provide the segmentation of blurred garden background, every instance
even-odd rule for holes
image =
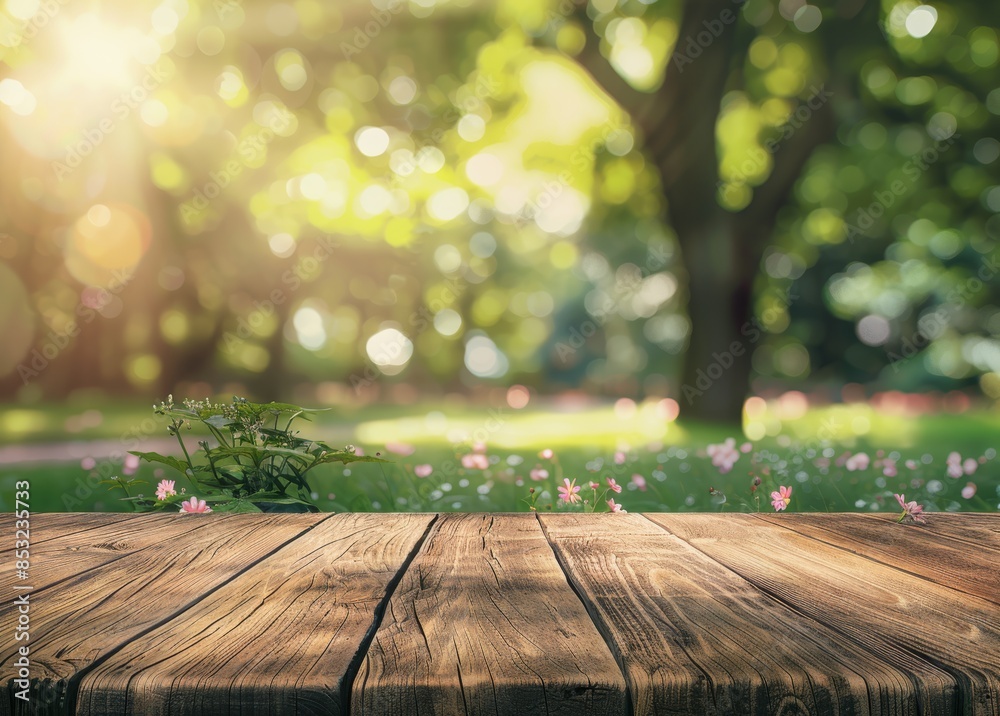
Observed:
[[[129,509],[102,480],[127,474],[151,494],[163,466],[136,465],[128,450],[178,451],[149,406],[164,399],[245,396],[325,408],[302,433],[392,459],[391,463],[318,468],[312,498],[323,510],[563,510],[556,488],[564,478],[590,483],[630,510],[772,510],[767,495],[781,484],[796,488],[788,510],[896,510],[896,492],[936,510],[1000,510],[1000,466],[996,461],[1000,392],[1000,5],[969,1],[863,0],[355,0],[340,2],[0,0],[0,509],[13,510],[14,481],[30,479],[34,511]]]

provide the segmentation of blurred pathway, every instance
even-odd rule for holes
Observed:
[[[45,443],[31,443],[20,445],[0,445],[0,467],[21,464],[33,464],[77,462],[89,456],[100,462],[114,455],[119,461],[128,450],[137,450],[173,455],[180,454],[175,437],[145,437],[138,439],[134,437],[126,440],[118,439],[81,440]],[[335,444],[348,444],[354,440],[352,424],[321,426],[319,438]],[[206,435],[192,435],[185,438],[185,443],[192,454],[199,449],[198,440],[208,439],[215,445],[215,440]]]
[[[0,447],[0,466],[8,466],[16,464],[43,463],[62,463],[82,460],[86,457],[91,457],[99,462],[115,455],[119,460],[128,449],[159,452],[172,455],[178,446],[175,438],[147,438],[138,445],[130,444],[126,445],[120,440],[79,441],[6,446]],[[189,451],[198,450],[197,439],[190,439],[186,441]]]

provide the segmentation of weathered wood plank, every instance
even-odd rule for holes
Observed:
[[[434,515],[402,515],[344,514],[331,517],[168,622],[131,642],[83,678],[77,697],[78,714],[278,714],[343,714],[345,678],[376,619],[376,608],[385,601],[388,589],[423,537]]]
[[[102,568],[82,574],[46,591],[31,607],[31,628],[33,713],[59,713],[70,707],[79,672],[143,632],[166,621],[236,575],[329,515],[184,515],[192,529],[188,533],[114,561]],[[12,675],[17,645],[5,643],[0,648],[0,672],[6,680],[6,691],[0,699],[0,715],[27,711],[20,700],[14,701]],[[5,599],[0,608],[0,633],[12,634],[16,612],[13,603]],[[199,520],[207,522],[203,528],[193,529]]]
[[[209,525],[207,520],[189,521],[190,516],[173,512],[169,514],[159,513],[146,515],[143,519],[122,519],[99,524],[90,529],[72,532],[63,538],[47,541],[37,546],[33,544],[30,551],[30,578],[28,582],[36,593],[55,584],[148,547],[172,540],[182,535]]]
[[[917,654],[953,676],[959,688],[954,693],[946,684],[929,682],[923,674],[915,674],[924,713],[997,714],[1000,710],[1000,613],[996,604],[964,594],[823,543],[751,515],[734,514],[712,518],[704,515],[658,514],[647,517],[807,617],[830,626],[891,663]]]
[[[927,513],[928,525],[937,534],[966,542],[977,547],[1000,551],[1000,513],[958,513],[935,512]],[[878,519],[878,515],[869,515],[869,519]]]
[[[623,714],[626,708],[626,687],[619,668],[578,597],[567,582],[533,515],[442,515],[396,590],[353,685],[352,714],[578,714]]]
[[[582,593],[627,674],[635,714],[764,714],[795,713],[826,714],[918,714],[916,693],[908,672],[892,665],[843,638],[837,632],[778,603],[729,570],[639,515],[599,515],[549,514],[539,516],[546,533],[577,590]],[[950,676],[914,658],[904,664],[945,687],[954,685]]]
[[[1000,604],[1000,572],[997,568],[1000,555],[993,559],[983,559],[983,553],[964,542],[939,535],[932,524],[924,527],[901,529],[891,517],[873,520],[870,515],[840,514],[813,514],[799,513],[784,515],[759,515],[762,519],[832,545],[875,560],[888,566],[914,574],[951,588]]]
[[[119,525],[126,521],[139,517],[148,517],[149,515],[139,515],[135,513],[30,513],[30,539],[32,547],[37,545],[95,529],[99,529],[112,525]],[[5,528],[0,523],[0,528],[13,535],[14,524],[13,513],[3,513],[10,518],[9,527]],[[1,546],[3,551],[13,550],[12,541]]]

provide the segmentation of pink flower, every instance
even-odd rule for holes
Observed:
[[[387,451],[404,456],[409,456],[415,452],[415,447],[408,444],[397,442],[390,442],[385,445]]]
[[[627,457],[625,452],[621,451],[616,451],[614,455],[614,463],[618,465],[624,464]]]
[[[479,453],[473,453],[462,456],[461,461],[464,468],[472,469],[486,470],[489,466],[489,461],[486,455]]]
[[[744,442],[740,447],[740,451],[745,454],[751,452],[753,448],[752,443],[748,442]]]
[[[729,472],[740,457],[740,451],[736,449],[734,438],[727,438],[723,443],[717,444],[711,444],[707,446],[707,453],[711,459],[713,466],[719,469],[720,473],[724,474]]]
[[[190,500],[182,502],[181,505],[180,513],[209,513],[213,510],[208,506],[206,501],[200,499],[193,495]]]
[[[639,474],[632,474],[632,481],[640,491],[646,491],[647,485],[645,478]]]
[[[177,494],[175,488],[175,481],[171,480],[161,480],[156,489],[156,496],[158,500],[164,500],[168,497]]]
[[[961,464],[954,463],[956,464],[949,464],[947,467],[947,475],[953,479],[957,479],[963,475],[963,469]]]
[[[785,510],[790,501],[793,487],[779,486],[779,490],[771,493],[771,498],[773,507],[777,511]]]
[[[543,481],[549,477],[549,473],[545,468],[536,467],[529,472],[530,476],[532,480],[539,481]]]
[[[975,496],[977,489],[976,484],[972,482],[968,482],[966,486],[962,488],[961,494],[964,499],[970,499]]]
[[[870,463],[870,458],[866,453],[863,452],[857,453],[847,458],[845,465],[848,471],[855,471],[867,469]]]
[[[81,468],[88,471],[94,469],[96,466],[96,460],[92,457],[86,457],[81,460]]]
[[[909,459],[905,461],[905,465],[908,469],[912,470],[917,469],[918,465],[916,461],[911,459]]]
[[[422,478],[428,477],[433,471],[433,467],[429,464],[422,464],[414,466],[414,472],[417,477]]]
[[[613,491],[617,493],[622,493],[622,486],[619,485],[614,478],[607,478],[607,483],[609,488]]]
[[[571,482],[567,477],[564,481],[564,485],[558,487],[559,496],[561,500],[569,504],[573,504],[581,500],[577,494],[581,488],[575,484],[575,479]]]
[[[924,522],[926,521],[922,514],[924,508],[915,501],[906,502],[903,494],[894,494],[897,501],[902,508],[903,512],[897,522],[902,522],[909,519],[915,522]]]
[[[975,473],[978,467],[979,462],[975,459],[970,457],[963,461],[963,470],[966,475],[971,475]]]
[[[613,498],[607,501],[608,506],[611,513],[627,513],[627,511],[623,509],[621,504],[616,504]]]
[[[543,459],[550,460],[552,459],[554,454],[551,449],[544,449],[539,452],[539,457]]]
[[[595,491],[600,488],[600,484],[596,482],[592,481],[589,484],[590,489],[594,491]]]
[[[131,454],[127,454],[124,459],[124,463],[122,471],[125,475],[131,475],[135,473],[138,468],[140,463],[140,459],[138,456]]]
[[[898,473],[895,461],[894,461],[887,458],[883,460],[883,475],[886,477],[896,477]]]

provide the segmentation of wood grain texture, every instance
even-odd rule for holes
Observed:
[[[14,642],[0,638],[0,713],[127,713],[481,713],[847,714],[1000,714],[1000,609],[996,593],[1000,555],[1000,515],[932,513],[927,526],[895,525],[888,514],[672,515],[444,515],[415,515],[32,515],[32,709],[12,699]],[[12,634],[17,611],[9,598],[0,602],[0,634]]]
[[[35,696],[34,713],[59,713],[70,707],[79,672],[147,630],[166,621],[321,520],[328,515],[205,515],[184,515],[192,529],[183,535],[137,552],[44,591],[32,605],[31,622],[32,691]],[[0,649],[0,672],[8,689],[0,700],[0,714],[25,712],[20,701],[14,701],[12,677],[16,645],[5,641]],[[13,603],[6,599],[0,607],[0,633],[12,634],[15,612]],[[193,529],[200,520],[206,526]]]
[[[936,512],[927,514],[928,526],[933,525],[933,531],[938,534],[963,541],[978,548],[984,548],[1000,551],[1000,513],[956,513]],[[869,518],[876,518],[874,514]]]
[[[997,568],[1000,558],[983,560],[983,550],[959,540],[941,536],[932,523],[925,526],[905,526],[896,524],[893,515],[871,520],[871,515],[836,515],[799,513],[794,515],[760,515],[760,518],[810,537],[954,589],[1000,604],[1000,572]]]
[[[46,541],[39,545],[32,545],[30,552],[31,559],[30,578],[27,582],[38,592],[62,581],[109,563],[147,547],[170,541],[193,530],[201,529],[209,524],[206,520],[188,521],[188,516],[174,512],[169,514],[159,513],[146,515],[141,519],[125,519],[105,522],[86,530],[74,531],[61,538]]]
[[[310,714],[342,714],[344,679],[375,621],[376,608],[385,601],[390,584],[419,545],[434,515],[402,515],[344,514],[331,517],[168,622],[133,641],[83,678],[77,695],[78,714]]]
[[[930,679],[927,671],[911,671],[925,713],[1000,714],[1000,611],[996,604],[945,587],[832,546],[751,515],[656,515],[646,516],[803,615],[826,624],[884,660],[908,670],[903,661],[917,657],[951,675],[958,689],[941,679]],[[784,515],[784,519],[794,521],[797,515]],[[898,524],[899,530],[913,527]]]
[[[151,515],[138,515],[134,513],[30,513],[30,536],[32,546],[55,540],[60,540],[71,535],[113,525],[120,525],[125,521],[137,518],[147,518]],[[4,513],[4,516],[9,518],[9,527],[4,527],[0,522],[0,529],[13,535],[14,522],[13,513]],[[12,541],[2,545],[3,552],[13,550]]]
[[[835,631],[771,599],[742,578],[639,515],[589,515],[555,514],[540,516],[546,534],[626,671],[635,714],[918,714],[916,693],[908,674],[843,638]],[[951,678],[913,659],[911,665],[948,684]]]
[[[442,515],[389,602],[388,608],[353,685],[352,714],[624,714],[626,707],[626,687],[619,668],[576,594],[567,582],[533,515]]]

